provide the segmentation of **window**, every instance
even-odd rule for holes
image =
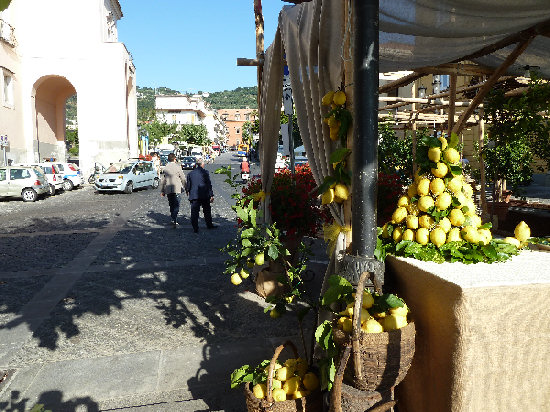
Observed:
[[[240,128],[236,128],[236,133],[239,134],[240,134]]]
[[[249,121],[250,119],[250,114],[246,114],[245,116],[245,120]]]
[[[176,115],[174,115],[176,114],[172,115],[172,120],[175,124],[176,120]]]
[[[2,100],[4,105],[7,106],[13,107],[14,103],[13,98],[13,80],[11,74],[10,74],[6,72],[3,73],[3,77]]]
[[[0,169],[0,181],[5,181],[6,179],[6,169]]]
[[[240,120],[240,114],[235,114],[235,120],[238,121]]]
[[[450,80],[449,81],[450,77],[449,75],[441,75],[440,77],[441,87],[440,91],[446,90],[449,88]]]
[[[11,169],[10,172],[10,180],[19,180],[31,177],[30,172],[26,169]]]

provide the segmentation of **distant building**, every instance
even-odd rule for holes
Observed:
[[[214,143],[224,144],[225,140],[225,128],[223,123],[215,110],[211,109],[207,103],[203,100],[203,95],[155,95],[155,113],[158,121],[163,121],[170,124],[185,125],[185,124],[204,125],[208,132],[208,139]]]
[[[245,122],[254,122],[257,117],[257,110],[246,108],[248,109],[221,109],[217,111],[220,117],[225,123],[227,130],[227,146],[232,146],[240,144],[243,140],[242,135],[242,128]]]
[[[58,0],[51,2],[41,0],[13,1],[0,16],[0,135],[8,135],[9,143],[6,157],[14,162],[33,162],[53,157],[64,161],[67,157],[65,140],[66,124],[66,99],[77,93],[77,118],[80,153],[79,158],[81,168],[87,173],[96,161],[104,164],[137,155],[137,109],[135,71],[131,56],[124,45],[118,41],[117,22],[122,16],[122,11],[118,0]]]

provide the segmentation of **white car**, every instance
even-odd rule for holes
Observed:
[[[98,192],[116,191],[131,194],[135,188],[151,187],[158,188],[160,181],[152,162],[139,160],[130,160],[126,162],[120,162],[111,164],[104,173],[101,174],[96,178],[94,186]]]
[[[64,184],[64,190],[69,191],[76,187],[83,186],[85,182],[84,177],[82,173],[76,164],[72,163],[63,163],[55,162],[55,165],[59,167],[60,172],[63,174]]]
[[[5,166],[0,168],[0,197],[17,197],[21,198],[26,202],[34,202],[40,195],[49,193],[49,186],[45,176],[41,168],[29,166]]]
[[[56,164],[48,162],[43,163],[39,163],[30,165],[35,166],[41,167],[47,179],[49,186],[49,194],[53,196],[59,191],[64,190],[65,184],[63,176],[59,168]]]

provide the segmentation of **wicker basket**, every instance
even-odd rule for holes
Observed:
[[[267,384],[267,397],[263,399],[256,398],[250,388],[250,383],[247,383],[244,388],[247,408],[248,412],[317,412],[322,410],[322,397],[319,389],[300,399],[275,402],[272,396],[272,386],[275,362],[282,350],[286,347],[290,347],[294,354],[295,358],[299,357],[295,346],[292,342],[288,341],[276,348],[275,352],[270,364],[269,368]]]
[[[357,287],[353,323],[353,331],[351,336],[334,327],[333,332],[335,342],[343,348],[347,346],[352,346],[352,361],[348,362],[344,374],[344,382],[353,387],[365,391],[385,392],[398,384],[403,380],[411,365],[415,349],[415,325],[412,321],[401,329],[378,333],[363,333],[360,328],[361,324],[360,316],[356,316],[360,311],[362,294],[366,277],[366,272],[361,276]]]

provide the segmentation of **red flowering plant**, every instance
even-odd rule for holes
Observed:
[[[317,198],[315,190],[317,186],[313,177],[311,170],[308,165],[296,166],[294,178],[288,168],[275,173],[270,193],[271,200],[270,209],[272,220],[283,233],[287,239],[299,239],[304,236],[315,236],[325,222],[329,222],[329,215],[321,206]],[[257,194],[261,191],[261,179],[254,178],[241,190],[245,196]]]

